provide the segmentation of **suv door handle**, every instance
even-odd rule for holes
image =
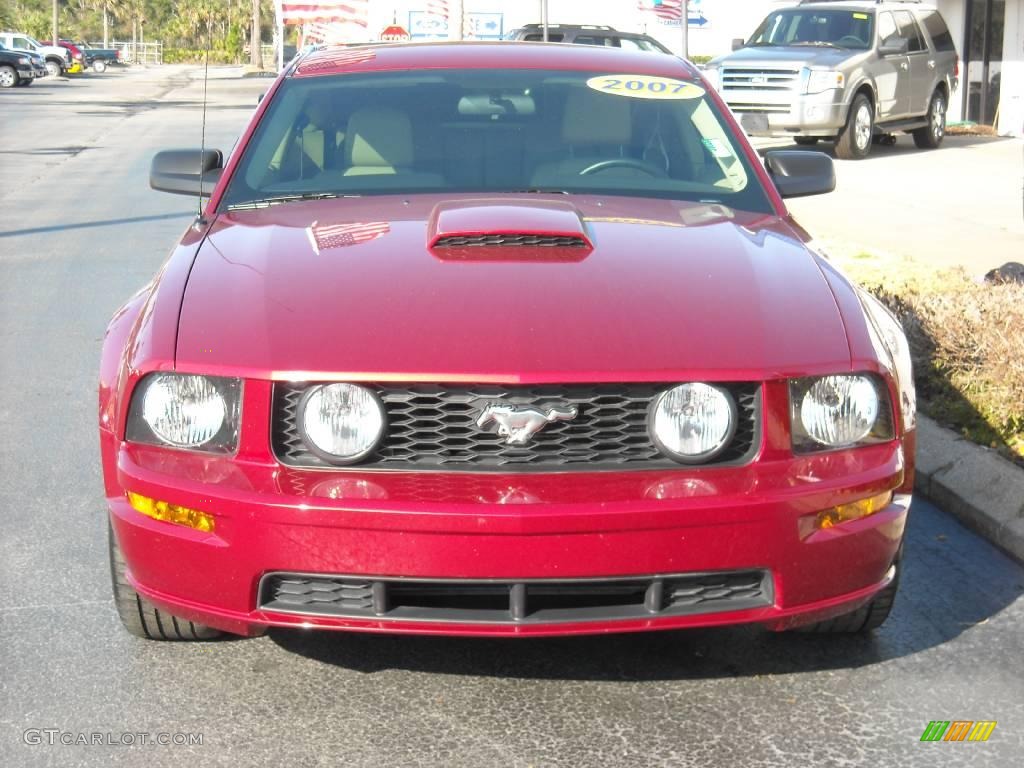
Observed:
[[[928,65],[930,69],[934,69],[936,65],[934,60],[928,60]]]
[[[901,69],[906,70],[910,67],[909,66],[907,62],[903,62],[899,65]]]

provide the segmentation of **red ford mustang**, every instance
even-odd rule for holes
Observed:
[[[743,623],[844,632],[870,630],[883,622],[893,602],[913,477],[915,404],[907,343],[894,316],[835,271],[786,211],[782,197],[831,191],[835,180],[829,156],[800,150],[755,154],[733,117],[693,66],[675,57],[578,46],[503,43],[318,49],[298,59],[274,83],[229,159],[212,150],[163,151],[152,161],[152,187],[211,198],[155,279],[116,314],[105,336],[101,371],[99,416],[115,598],[126,629],[144,637],[174,639],[256,634],[275,626],[394,632],[524,636],[646,630]]]

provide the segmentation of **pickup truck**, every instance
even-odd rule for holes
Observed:
[[[45,46],[27,34],[18,32],[0,32],[0,44],[13,51],[28,51],[43,56],[48,74],[52,76],[58,76],[64,74],[72,65],[71,53],[65,48],[58,46]]]
[[[94,47],[85,42],[77,42],[76,46],[81,50],[85,57],[85,63],[87,67],[92,67],[95,72],[100,73],[104,72],[107,66],[114,64],[121,64],[121,51],[116,49],[110,49]]]
[[[46,76],[46,70],[42,61],[29,52],[8,50],[0,42],[0,88],[6,88],[30,85],[36,78]]]

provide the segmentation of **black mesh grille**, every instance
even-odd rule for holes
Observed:
[[[356,577],[313,574],[269,573],[261,580],[258,609],[285,613],[393,620],[452,621],[519,624],[640,618],[741,610],[773,604],[772,578],[767,570],[739,571],[605,579],[504,581],[440,580]]]
[[[434,244],[434,248],[453,247],[494,246],[499,247],[511,246],[585,248],[588,243],[580,236],[554,236],[530,234],[482,234],[478,235],[458,236],[454,235],[439,237]]]
[[[648,410],[653,399],[672,384],[543,385],[526,387],[413,385],[400,387],[372,386],[386,407],[387,430],[377,451],[356,466],[360,468],[463,470],[480,471],[563,471],[567,469],[651,468],[680,466],[660,453],[648,434]],[[297,430],[298,404],[309,384],[278,383],[274,388],[273,448],[278,459],[288,466],[313,467],[330,466],[307,448]],[[535,408],[576,407],[575,419],[549,423],[525,445],[507,445],[506,438],[498,435],[494,424],[478,428],[476,421],[483,408],[490,403],[521,405]],[[708,463],[716,465],[746,463],[756,453],[759,431],[760,396],[757,384],[721,384],[733,395],[738,407],[738,427],[728,448]]]

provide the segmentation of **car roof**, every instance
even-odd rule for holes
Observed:
[[[357,47],[334,45],[320,47],[298,58],[288,74],[297,77],[372,71],[425,69],[486,69],[493,68],[544,69],[573,71],[616,72],[688,79],[694,79],[698,72],[691,64],[673,55],[598,46],[503,41],[499,42],[456,42],[406,43]]]
[[[895,8],[908,10],[921,9],[935,10],[935,3],[923,2],[916,0],[813,0],[809,2],[802,2],[786,8],[780,8],[774,10],[789,10],[793,8],[804,6],[809,7],[841,8],[875,9],[882,7],[889,11]]]

